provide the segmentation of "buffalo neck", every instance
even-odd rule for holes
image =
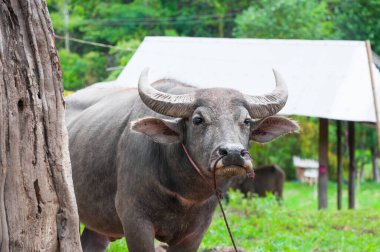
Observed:
[[[213,177],[203,173],[204,178],[197,172],[186,155],[180,144],[175,144],[171,145],[163,146],[167,161],[166,165],[161,166],[160,176],[160,180],[163,185],[170,190],[191,201],[202,202],[214,196]],[[224,179],[222,181],[218,180],[217,184],[219,189],[225,190],[228,180]],[[196,164],[200,167],[202,164]]]

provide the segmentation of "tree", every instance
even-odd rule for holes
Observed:
[[[68,142],[66,129],[64,123],[64,102],[62,94],[61,71],[54,43],[53,31],[45,1],[37,0],[0,0],[0,250],[4,252],[9,251],[81,251],[79,236],[79,221],[73,188],[68,150]]]
[[[372,48],[375,52],[380,53],[380,33],[378,32],[380,28],[380,0],[359,0],[357,1],[337,1],[337,3],[331,7],[334,11],[333,21],[336,27],[337,33],[336,37],[340,39],[361,40],[370,40],[372,44]]]
[[[115,53],[108,48],[89,44],[82,40],[114,45],[133,44],[140,43],[145,36],[185,36],[208,37],[231,37],[234,24],[235,16],[248,7],[251,1],[247,0],[236,1],[232,0],[137,0],[111,0],[107,1],[95,0],[46,0],[58,38],[57,43],[64,73],[63,78],[64,87],[68,90],[77,90],[85,86],[101,81],[115,79],[120,71],[106,71],[107,67],[124,66],[115,64],[120,62],[119,53]],[[64,50],[65,40],[61,38],[68,31],[71,39],[81,39],[82,43],[77,40],[70,42],[70,51]],[[69,23],[65,23],[65,9],[69,14]],[[101,57],[94,61],[95,55]],[[129,54],[122,50],[125,55]],[[124,59],[131,56],[123,57]]]
[[[313,0],[281,0],[275,1],[265,0],[261,0],[256,2],[250,7],[239,15],[235,19],[236,25],[234,32],[235,37],[273,38],[286,39],[325,39],[331,36],[333,29],[333,24],[328,20],[329,16],[329,11],[325,2]]]

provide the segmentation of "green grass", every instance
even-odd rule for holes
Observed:
[[[347,210],[347,187],[343,187],[343,202],[344,210],[336,211],[336,183],[329,183],[329,205],[328,210],[320,211],[316,210],[317,206],[316,189],[313,187],[293,182],[287,182],[285,185],[283,206],[279,206],[273,196],[264,198],[243,199],[241,194],[236,192],[230,192],[231,201],[230,205],[225,207],[227,216],[238,247],[242,248],[248,251],[356,251],[380,251],[380,185],[368,182],[362,183],[357,189],[357,210]],[[210,227],[203,240],[200,250],[216,247],[231,247],[231,243],[219,209],[217,209]],[[127,251],[124,238],[112,243],[106,251]]]

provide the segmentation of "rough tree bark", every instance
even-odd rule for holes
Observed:
[[[54,35],[45,0],[0,0],[0,251],[81,251],[79,235],[79,222],[72,182],[66,129],[64,123],[64,102],[62,94],[61,73],[56,50],[54,44]]]

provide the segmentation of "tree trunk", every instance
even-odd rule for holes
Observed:
[[[68,146],[67,132],[64,123],[64,102],[62,94],[61,71],[54,43],[53,31],[45,0],[0,0],[0,251],[81,251],[79,236],[79,222],[72,182]]]

